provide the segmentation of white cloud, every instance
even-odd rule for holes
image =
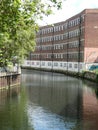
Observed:
[[[79,13],[83,10],[87,8],[98,8],[98,4],[97,6],[98,0],[65,0],[67,1],[63,2],[62,10],[56,11],[55,10],[55,15],[52,15],[44,18],[44,20],[40,22],[40,25],[50,24],[58,22],[63,21],[73,16],[78,13]]]

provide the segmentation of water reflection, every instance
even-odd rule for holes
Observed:
[[[97,98],[98,100],[98,87],[97,89],[96,87],[95,92]]]
[[[17,113],[21,111],[18,111],[19,105],[18,106],[19,102],[19,98],[20,88],[18,85],[17,87],[15,87],[11,89],[5,90],[1,90],[0,93],[0,130],[15,130],[19,129],[20,130],[21,126],[21,121],[22,121],[20,117],[18,120],[19,113]]]
[[[66,119],[66,122],[60,115],[53,113],[49,112],[51,111],[46,110],[39,106],[37,106],[34,104],[31,105],[30,103],[30,106],[28,108],[28,112],[29,122],[34,128],[34,130],[65,130],[66,127],[66,130],[69,130],[74,126],[75,122],[73,121],[70,122],[70,120]]]
[[[53,73],[40,72],[40,74],[37,72],[35,72],[35,74],[33,70],[33,76],[30,72],[28,76],[24,74],[23,78],[24,82],[24,85],[28,86],[27,90],[28,92],[29,103],[28,112],[28,117],[29,117],[31,121],[30,123],[37,124],[37,129],[35,126],[35,130],[49,130],[47,129],[52,130],[70,130],[78,121],[81,117],[82,111],[82,81],[74,78],[64,76],[64,75]],[[41,127],[40,125],[41,122],[43,122]],[[36,117],[36,120],[34,121],[35,118],[33,117]],[[33,123],[36,122],[38,123]],[[43,129],[40,128],[42,127]],[[32,104],[33,102],[33,106]],[[37,118],[38,116],[38,120]]]
[[[86,86],[84,86],[83,99],[83,115],[84,125],[83,123],[85,130],[86,130],[86,127],[89,128],[87,130],[94,130],[92,129],[97,130],[98,130],[98,99],[96,97],[96,92],[95,94],[96,90],[96,88],[94,92],[94,89]]]
[[[98,96],[97,98],[98,92],[98,88],[96,84],[87,81],[83,81],[75,78],[70,77],[60,74],[44,72],[40,72],[31,70],[22,70],[21,86],[19,87],[4,91],[0,91],[0,130],[98,130]]]
[[[28,86],[27,90],[28,92],[29,103],[28,108],[28,113],[29,123],[34,125],[34,129],[37,130],[53,130],[61,130],[59,129],[66,130],[90,130],[95,129],[93,130],[98,130],[97,124],[98,120],[97,118],[98,112],[98,101],[96,97],[96,92],[97,88],[96,84],[86,81],[84,82],[80,80],[62,75],[53,73],[40,72],[33,71],[33,75],[30,71],[28,76],[24,74],[24,78],[23,79],[26,86]]]

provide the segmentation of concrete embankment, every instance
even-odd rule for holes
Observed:
[[[96,82],[98,83],[98,74],[93,72],[85,71],[86,72],[82,72],[84,73],[82,74],[84,79],[87,79],[91,81]]]
[[[21,84],[20,83],[20,74],[18,73],[0,73],[0,90],[3,89],[7,89],[13,86]]]
[[[98,74],[93,72],[88,71],[84,71],[80,73],[81,72],[77,72],[62,70],[57,70],[42,68],[36,68],[26,67],[22,67],[22,69],[31,69],[35,70],[44,71],[53,72],[60,73],[71,76],[79,78],[77,77],[79,77],[83,79],[85,79],[98,83]]]

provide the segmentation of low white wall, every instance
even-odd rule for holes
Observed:
[[[85,63],[79,62],[81,63],[75,62],[70,62],[66,63],[68,62],[56,61],[35,61],[25,60],[24,64],[21,66],[28,67],[32,67],[41,68],[45,68],[57,70],[66,70],[78,72],[81,72],[86,69]]]

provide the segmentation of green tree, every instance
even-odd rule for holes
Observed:
[[[43,19],[43,16],[46,15],[48,15],[47,16],[51,14],[54,7],[55,8],[59,9],[61,8],[62,0],[0,0],[0,66],[5,66],[10,62],[15,62],[16,59],[18,63],[28,55],[28,52],[33,51],[35,46],[35,38],[38,27],[37,20],[39,19]]]

